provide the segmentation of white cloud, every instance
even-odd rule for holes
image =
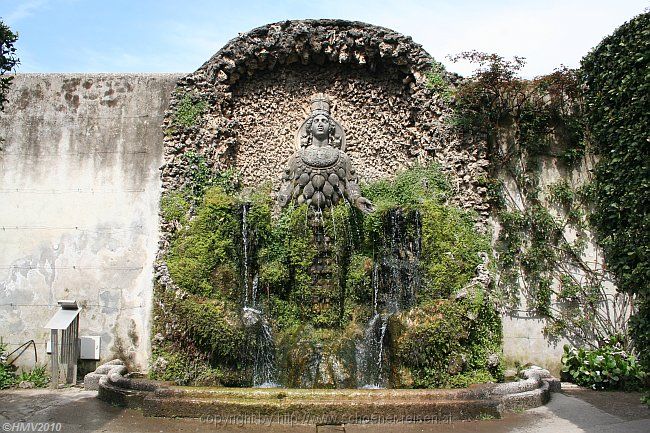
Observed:
[[[438,60],[443,62],[451,70],[465,75],[471,73],[473,66],[466,64],[454,64],[445,59],[446,55],[473,50],[497,53],[506,57],[517,55],[527,58],[527,67],[521,72],[528,77],[548,73],[562,64],[571,67],[577,67],[581,58],[603,39],[626,21],[643,11],[648,2],[640,0],[601,0],[493,1],[451,2],[409,1],[396,2],[375,0],[371,2],[352,2],[346,12],[361,20],[390,28],[410,36]]]
[[[5,23],[10,26],[14,26],[17,22],[25,18],[30,16],[36,12],[40,10],[47,5],[47,0],[25,0],[27,1],[22,1],[11,11],[4,16],[2,18]]]

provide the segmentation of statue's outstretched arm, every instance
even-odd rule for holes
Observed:
[[[364,197],[363,197],[359,186],[357,182],[358,178],[355,171],[352,167],[350,160],[347,157],[346,166],[346,170],[348,174],[348,178],[346,181],[346,196],[349,202],[360,210],[365,213],[374,212],[374,207],[371,201]]]

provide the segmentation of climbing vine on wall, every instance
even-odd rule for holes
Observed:
[[[585,107],[577,71],[561,68],[551,74],[531,80],[522,80],[517,73],[525,64],[524,59],[517,57],[507,60],[495,54],[468,52],[456,56],[454,60],[464,59],[477,63],[479,67],[473,75],[458,86],[456,93],[456,115],[452,121],[461,133],[479,136],[487,141],[491,166],[489,178],[483,180],[499,228],[495,246],[497,268],[496,291],[504,310],[522,308],[546,319],[545,331],[551,337],[566,337],[576,345],[597,345],[614,334],[626,335],[626,320],[631,308],[631,298],[623,294],[610,294],[610,275],[606,270],[600,254],[587,251],[590,239],[587,219],[591,205],[590,180],[578,177],[576,168],[590,168],[594,161],[584,117]],[[550,182],[542,177],[543,169],[552,169],[558,173],[557,180]]]

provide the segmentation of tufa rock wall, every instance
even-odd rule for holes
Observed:
[[[186,184],[191,167],[183,155],[190,150],[203,155],[216,171],[233,166],[242,173],[245,187],[271,181],[277,189],[284,166],[295,148],[294,136],[299,125],[309,113],[309,99],[314,93],[323,92],[334,100],[332,114],[343,125],[347,138],[347,151],[364,182],[390,176],[416,163],[439,162],[449,173],[456,192],[454,200],[460,206],[477,210],[483,218],[487,217],[487,206],[484,202],[484,192],[476,180],[486,175],[485,144],[454,135],[444,121],[452,113],[439,95],[427,87],[426,75],[434,61],[420,46],[407,37],[388,29],[357,22],[337,20],[306,20],[280,22],[255,29],[232,40],[198,70],[180,80],[170,102],[170,108],[165,118],[165,163],[162,170],[163,190],[174,190]],[[176,113],[183,100],[188,97],[205,102],[207,107],[191,126],[182,126],[177,120]]]

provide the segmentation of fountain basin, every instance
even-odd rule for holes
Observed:
[[[115,405],[141,409],[144,416],[197,418],[217,420],[238,419],[244,417],[249,422],[288,421],[299,424],[327,424],[401,422],[446,422],[475,419],[498,418],[505,412],[541,406],[549,400],[551,391],[559,391],[559,381],[542,369],[524,370],[521,381],[501,384],[481,384],[462,389],[319,389],[176,387],[167,383],[124,378],[124,368],[117,367],[99,380],[99,398]]]

